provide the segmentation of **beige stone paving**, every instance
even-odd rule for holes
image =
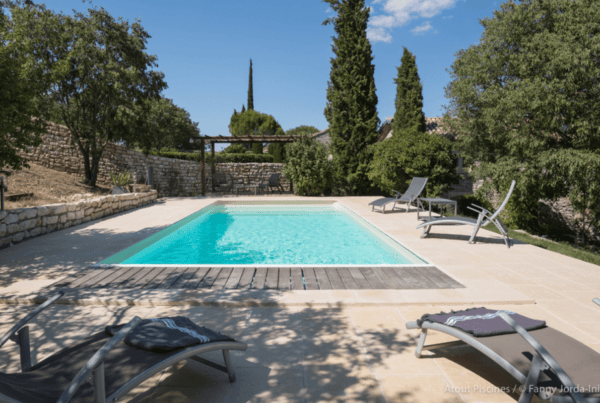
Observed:
[[[203,325],[233,336],[249,344],[248,351],[232,353],[239,380],[231,385],[223,374],[193,362],[183,362],[160,373],[137,388],[122,400],[133,402],[427,402],[515,402],[517,394],[511,392],[514,381],[478,352],[466,346],[425,352],[419,360],[413,355],[419,331],[406,329],[404,324],[426,313],[463,309],[467,303],[494,309],[509,309],[540,320],[600,352],[600,309],[590,299],[600,295],[600,267],[518,242],[508,250],[497,234],[481,229],[478,244],[468,245],[471,227],[448,227],[432,230],[432,237],[420,240],[414,207],[410,212],[372,213],[367,205],[372,197],[350,197],[339,201],[464,285],[464,289],[444,290],[277,292],[250,293],[238,292],[204,293],[191,290],[179,293],[144,292],[137,294],[99,292],[76,295],[80,302],[97,304],[87,306],[55,305],[35,318],[31,325],[33,353],[38,360],[111,324],[124,322],[136,316],[149,317],[184,315]],[[33,239],[0,251],[0,298],[35,295],[50,282],[111,256],[211,203],[215,199],[185,198],[173,199]],[[154,307],[105,305],[118,298],[132,304],[141,300],[228,302],[232,306],[164,306]],[[0,305],[0,334],[31,309],[31,305]],[[18,347],[10,341],[0,351],[0,371],[19,370]],[[428,334],[428,344],[452,341],[452,337],[433,331]],[[277,303],[279,307],[242,306],[244,301]],[[209,358],[219,360],[219,356],[212,352]]]

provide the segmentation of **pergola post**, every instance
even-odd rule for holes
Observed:
[[[211,180],[212,186],[212,191],[214,194],[215,190],[215,144],[212,140],[211,142],[211,149],[212,161],[211,166],[212,182]]]
[[[205,196],[206,186],[205,164],[205,144],[204,139],[201,139],[200,146],[201,144],[201,192],[202,196]]]

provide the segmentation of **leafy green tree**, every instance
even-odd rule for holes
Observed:
[[[535,230],[540,226],[538,215],[538,199],[570,196],[575,209],[584,212],[586,208],[574,195],[589,194],[590,184],[578,177],[593,178],[600,152],[600,101],[598,79],[600,75],[600,4],[593,0],[558,0],[552,1],[524,0],[518,4],[513,0],[509,0],[490,18],[480,20],[485,29],[479,44],[458,52],[450,72],[452,80],[446,88],[446,95],[451,101],[444,121],[457,136],[461,152],[468,157],[482,162],[474,174],[480,178],[491,178],[492,182],[485,181],[485,189],[506,190],[512,178],[517,181],[517,186],[508,209],[512,226]],[[552,160],[552,172],[560,172],[566,186],[546,186],[548,163]],[[600,214],[599,208],[591,209],[595,202],[587,201],[592,216]],[[589,161],[583,166],[579,161]],[[579,172],[570,168],[578,166]]]
[[[283,135],[284,131],[273,116],[248,109],[248,110],[232,117],[229,127],[230,133],[235,136],[264,135],[264,136],[273,135]],[[256,154],[262,154],[263,148],[262,142],[258,142],[256,143],[252,143],[252,151]]]
[[[72,146],[77,147],[83,156],[85,172],[85,183],[95,186],[100,160],[108,142],[120,141],[135,142],[130,136],[134,133],[142,134],[123,124],[129,120],[119,118],[125,109],[134,109],[135,101],[143,105],[145,100],[156,98],[166,86],[163,73],[151,70],[156,65],[156,57],[145,53],[147,40],[150,36],[137,21],[131,24],[121,19],[116,20],[104,9],[90,8],[85,15],[77,11],[74,15],[56,14],[42,5],[35,5],[29,1],[17,1],[11,8],[15,26],[24,30],[35,43],[33,55],[37,58],[32,61],[51,73],[53,84],[47,92],[46,102],[55,106],[72,135]]]
[[[40,104],[36,101],[49,87],[48,76],[36,65],[29,62],[29,56],[34,50],[34,43],[27,35],[25,28],[14,23],[13,19],[4,13],[2,8],[4,4],[0,1],[0,169],[7,168],[14,170],[21,170],[23,166],[29,168],[25,158],[18,154],[31,146],[36,147],[41,144],[40,134],[45,132],[45,120],[31,118],[41,116]]]
[[[223,151],[224,153],[233,154],[242,154],[246,152],[245,146],[244,148],[242,144],[237,143],[233,144],[232,144],[224,149]]]
[[[252,73],[253,75],[252,68],[252,61],[250,58],[249,76],[248,97],[248,109],[250,110],[254,110],[253,97],[253,80]]]
[[[376,142],[379,121],[376,108],[377,102],[372,51],[366,32],[370,9],[365,6],[365,0],[324,0],[338,15],[327,19],[323,24],[333,24],[337,37],[333,37],[332,47],[335,57],[331,59],[331,69],[327,92],[327,103],[324,113],[329,125],[332,152],[335,162],[337,178],[350,193],[359,195],[367,193],[372,187],[367,175],[371,155],[368,150],[368,146]]]
[[[320,130],[313,126],[306,125],[302,125],[295,128],[287,130],[285,133],[287,135],[301,135],[305,134],[309,135],[314,134],[319,132]]]
[[[286,158],[286,149],[284,143],[270,143],[268,147],[268,153],[274,157],[274,162],[285,162]],[[289,130],[284,133],[287,135],[300,135],[305,134],[309,135],[320,131],[314,127],[310,126],[303,125]]]
[[[422,110],[423,106],[422,85],[420,81],[416,64],[416,57],[404,47],[404,51],[401,60],[401,64],[398,68],[398,75],[395,81],[397,88],[395,104],[396,109],[392,126],[393,135],[403,133],[405,129],[416,126],[418,132],[425,133],[425,116]]]
[[[370,147],[373,154],[373,159],[370,165],[369,178],[387,194],[391,194],[392,190],[405,191],[413,177],[427,177],[426,195],[430,197],[436,197],[449,190],[451,185],[458,182],[456,174],[456,158],[452,152],[453,145],[451,141],[437,134],[431,133],[420,133],[415,125],[400,133],[394,134],[391,138],[375,144]]]
[[[283,175],[291,181],[294,185],[295,192],[299,195],[319,195],[329,192],[332,182],[333,171],[331,162],[328,159],[328,153],[326,147],[322,144],[316,141],[308,135],[304,134],[301,140],[291,143],[285,144],[287,158],[282,171]]]

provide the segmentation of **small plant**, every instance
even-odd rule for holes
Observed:
[[[133,183],[132,177],[130,172],[126,171],[117,176],[111,172],[112,173],[109,173],[112,180],[114,186],[124,187],[132,183]]]

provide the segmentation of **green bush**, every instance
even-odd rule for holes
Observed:
[[[474,194],[463,195],[457,198],[458,212],[460,215],[470,217],[477,218],[478,214],[475,212],[467,208],[473,204],[480,206],[492,212],[495,210],[491,202],[481,193],[477,192]]]
[[[244,154],[235,154],[219,153],[215,155],[217,163],[273,163],[273,156],[266,154],[254,154],[250,153]],[[149,151],[149,154],[162,157],[178,159],[200,162],[201,154],[199,153],[166,152]],[[207,164],[212,164],[212,155],[209,153],[205,153],[205,160]]]
[[[429,177],[425,192],[428,197],[436,197],[449,190],[452,184],[458,183],[458,177],[456,173],[456,157],[452,152],[452,143],[447,139],[437,134],[421,133],[412,128],[402,133],[396,133],[389,139],[373,145],[369,147],[374,156],[369,166],[368,177],[375,185],[380,187],[384,192],[391,195],[393,190],[405,191],[413,177]]]
[[[296,142],[285,145],[287,161],[284,165],[282,172],[293,184],[297,194],[303,196],[319,195],[329,192],[331,187],[333,173],[331,164],[328,160],[328,153],[325,146],[307,135],[303,135],[302,139]]]
[[[242,154],[246,153],[246,148],[241,144],[235,143],[237,144],[232,144],[224,149],[223,152],[229,154]]]

